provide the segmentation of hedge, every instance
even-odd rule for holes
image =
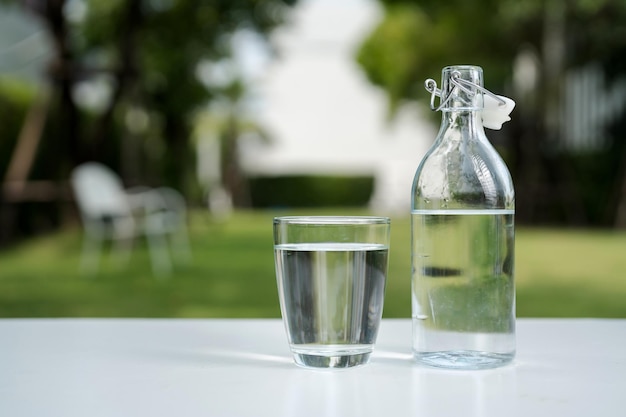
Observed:
[[[320,175],[290,175],[288,176],[266,176],[249,178],[250,195],[252,207],[259,208],[313,207],[355,207],[367,205],[374,190],[374,176],[342,176]]]

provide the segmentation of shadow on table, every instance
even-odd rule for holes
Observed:
[[[166,361],[196,366],[237,366],[248,367],[252,366],[257,367],[293,367],[294,363],[290,355],[279,355],[241,350],[213,349],[199,349],[197,350],[156,350],[147,355],[145,351],[141,353],[144,358],[150,357],[159,361],[168,360]]]

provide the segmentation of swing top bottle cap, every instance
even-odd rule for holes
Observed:
[[[515,106],[515,102],[507,97],[496,95],[482,86],[482,67],[468,65],[446,66],[442,71],[442,89],[438,89],[436,81],[428,78],[425,82],[425,89],[431,93],[430,108],[435,111],[466,110],[481,111],[483,126],[490,129],[499,130],[505,122],[510,120],[509,115]],[[440,105],[435,107],[435,96],[440,98]]]

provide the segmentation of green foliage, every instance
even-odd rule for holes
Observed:
[[[512,116],[513,121],[500,132],[491,134],[509,165],[516,187],[517,200],[522,208],[518,213],[518,220],[526,223],[547,222],[603,225],[619,223],[620,200],[626,177],[624,167],[626,159],[623,128],[616,127],[626,114],[617,104],[613,109],[623,114],[616,117],[616,126],[598,125],[606,130],[598,134],[603,138],[589,137],[589,141],[599,140],[607,144],[607,152],[597,152],[598,162],[572,160],[566,151],[552,145],[568,141],[557,117],[566,113],[561,108],[566,98],[562,91],[569,70],[582,69],[592,64],[602,66],[607,81],[605,86],[598,86],[598,94],[608,94],[604,100],[612,102],[619,95],[614,87],[626,77],[626,0],[448,0],[379,0],[385,7],[385,17],[362,44],[357,59],[371,81],[387,93],[392,114],[402,100],[429,101],[430,95],[423,88],[424,79],[432,78],[439,82],[441,68],[449,65],[472,64],[484,67],[484,86],[499,94],[512,95],[518,104]],[[523,57],[535,73],[531,85],[516,87],[514,68],[517,57]],[[575,171],[578,167],[590,169],[586,171]]]
[[[366,206],[373,192],[374,178],[369,176],[365,177],[357,176],[294,175],[292,176],[266,177],[255,177],[249,179],[249,183],[252,206],[258,208],[299,207],[351,207]]]
[[[413,91],[415,82],[413,78],[414,67],[424,65],[423,61],[425,53],[420,47],[419,41],[428,36],[428,32],[432,29],[432,24],[420,9],[411,5],[398,5],[387,10],[386,17],[374,31],[363,45],[357,57],[360,64],[366,69],[369,79],[375,84],[383,86],[388,93],[391,107],[395,108],[399,100],[405,95],[407,90],[415,93],[418,91]]]
[[[251,0],[195,2],[191,1],[152,1],[136,2],[121,0],[110,1],[86,0],[87,12],[85,19],[74,26],[80,38],[79,51],[84,62],[96,61],[117,69],[118,83],[127,83],[119,95],[124,95],[131,106],[138,106],[150,116],[151,130],[149,147],[161,147],[163,152],[153,152],[152,162],[167,184],[186,191],[194,187],[187,184],[193,173],[193,155],[190,138],[191,127],[195,113],[216,95],[219,86],[206,85],[199,79],[197,72],[200,64],[227,59],[231,53],[230,37],[238,30],[247,29],[264,36],[283,20],[286,7],[294,1],[276,0],[267,1]],[[126,111],[118,112],[118,123],[123,125]]]
[[[357,58],[372,82],[384,88],[388,95],[393,109],[401,99],[415,100],[428,98],[423,88],[425,78],[439,79],[441,68],[448,65],[471,64],[482,66],[489,75],[491,84],[502,84],[510,68],[510,64],[517,50],[509,43],[511,34],[507,37],[506,31],[512,32],[513,28],[502,25],[499,19],[500,2],[454,0],[450,2],[420,2],[407,0],[388,2],[384,19],[363,43]]]
[[[57,167],[48,177],[67,176],[69,168],[88,159],[96,159],[116,167],[121,154],[137,156],[136,166],[131,169],[137,177],[138,166],[143,168],[143,176],[150,176],[157,182],[184,190],[193,176],[194,153],[191,144],[191,127],[195,113],[210,101],[219,87],[203,83],[198,76],[199,63],[213,63],[231,56],[231,37],[239,30],[250,30],[263,37],[283,21],[287,8],[295,0],[216,0],[200,2],[185,0],[110,0],[61,0],[41,5],[37,2],[27,2],[24,9],[40,19],[51,44],[60,46],[52,49],[54,63],[47,73],[54,98],[51,121],[61,127],[58,137],[44,139],[58,142]],[[81,108],[70,93],[78,83],[92,80],[98,78],[111,89],[110,96],[98,111]],[[128,128],[131,111],[141,112],[146,121],[141,129]],[[117,134],[124,140],[109,140]],[[124,142],[134,141],[133,145],[124,146]]]
[[[24,12],[39,20],[52,56],[46,72],[51,104],[42,138],[28,179],[66,181],[74,167],[88,160],[97,160],[115,169],[129,185],[168,185],[189,196],[198,188],[195,166],[195,149],[192,142],[192,128],[195,116],[219,93],[220,86],[212,85],[198,75],[199,68],[230,59],[232,45],[231,38],[239,30],[253,31],[262,38],[283,21],[287,8],[296,0],[214,0],[198,2],[187,0],[66,0],[43,2],[21,2],[17,0],[1,0],[7,4],[22,3]],[[5,117],[0,138],[0,174],[7,165],[23,120],[24,106],[5,96],[5,88],[0,88],[0,109]],[[25,235],[25,227],[19,227],[7,216],[3,216],[2,230],[11,232],[0,233],[0,243]],[[83,104],[77,98],[77,87],[84,87],[90,82],[96,82],[100,103]],[[37,231],[38,227],[26,217],[36,216],[37,207],[31,205],[34,214],[19,207],[14,207],[27,224],[27,229]],[[50,207],[39,205],[40,212],[46,215]]]
[[[431,78],[438,80],[441,68],[448,65],[471,64],[483,66],[486,76],[485,85],[497,90],[502,88],[506,82],[511,80],[513,60],[521,47],[529,46],[541,55],[545,38],[545,27],[555,25],[550,19],[564,18],[566,34],[566,67],[574,67],[592,61],[602,61],[610,72],[624,72],[623,58],[626,47],[626,2],[613,0],[584,0],[547,2],[539,0],[520,1],[516,0],[451,0],[443,2],[435,0],[380,0],[385,6],[385,16],[379,25],[365,40],[358,54],[358,60],[372,82],[384,88],[393,104],[402,99],[426,99],[422,88],[424,79]]]
[[[211,87],[201,83],[196,75],[197,67],[204,59],[213,62],[231,55],[229,38],[236,31],[242,29],[253,30],[264,36],[274,27],[282,22],[285,4],[292,2],[280,0],[266,1],[251,0],[198,2],[186,1],[157,1],[143,2],[134,13],[129,1],[120,0],[112,1],[87,0],[87,16],[78,29],[83,38],[82,49],[85,57],[100,57],[114,66],[119,66],[129,59],[132,71],[137,71],[141,94],[149,106],[167,115],[179,114],[192,117],[191,111],[204,104],[211,96]],[[135,56],[125,56],[129,48],[134,48]],[[127,16],[133,12],[133,21],[128,22]],[[124,29],[132,31],[132,37],[124,33]],[[120,28],[120,22],[133,27]]]

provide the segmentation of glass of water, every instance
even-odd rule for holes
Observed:
[[[278,217],[274,219],[274,245],[277,280],[282,317],[285,325],[288,339],[296,364],[306,367],[323,368],[343,368],[366,364],[373,349],[381,321],[388,263],[390,219],[386,217],[309,216],[305,217]]]

